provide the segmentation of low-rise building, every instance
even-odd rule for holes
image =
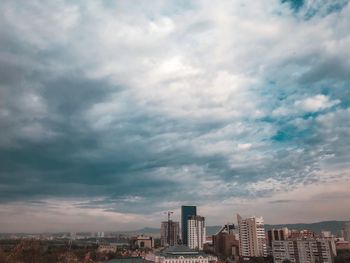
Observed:
[[[97,250],[100,253],[116,253],[118,246],[115,244],[103,244],[99,245],[99,246]]]
[[[350,250],[350,245],[348,241],[341,240],[337,240],[339,241],[336,241],[336,250]]]
[[[207,254],[201,251],[190,249],[189,247],[182,245],[178,245],[176,246],[171,246],[153,254],[146,255],[145,259],[152,262],[157,263],[213,263],[217,262],[217,257]]]
[[[135,245],[139,248],[147,248],[152,249],[154,246],[154,241],[152,237],[140,235],[139,237],[138,235],[135,241]]]
[[[102,253],[114,253],[119,249],[124,249],[129,247],[131,245],[127,243],[103,243],[98,246],[97,252]]]

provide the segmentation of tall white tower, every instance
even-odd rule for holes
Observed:
[[[238,226],[239,232],[239,237],[240,255],[247,257],[259,257],[267,255],[266,244],[265,232],[264,227],[264,221],[262,217],[252,217],[243,219],[238,213],[237,215]]]
[[[190,216],[188,219],[188,247],[192,249],[203,250],[203,244],[205,243],[206,239],[206,237],[205,218],[201,216]]]

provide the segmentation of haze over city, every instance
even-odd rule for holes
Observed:
[[[263,216],[266,224],[306,223],[327,220],[349,220],[350,179],[350,6],[346,0],[182,1],[19,1],[3,0],[0,9],[0,232],[91,231],[125,230],[159,226],[166,210],[174,211],[173,219],[179,221],[181,205],[196,205],[208,225],[220,225],[234,220],[237,214]]]

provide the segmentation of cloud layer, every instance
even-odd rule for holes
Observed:
[[[344,219],[346,215],[339,199],[350,201],[348,193],[350,154],[350,49],[350,7],[346,1],[279,1],[275,0],[247,2],[238,0],[217,3],[206,1],[155,1],[151,6],[145,2],[113,1],[85,2],[57,1],[53,3],[4,1],[0,9],[0,206],[2,231],[9,230],[37,231],[48,230],[60,220],[70,229],[77,227],[76,223],[83,219],[87,228],[123,228],[143,225],[146,217],[148,225],[158,225],[164,211],[170,209],[177,211],[181,204],[198,204],[210,223],[220,224],[235,213],[260,213],[271,223],[285,221],[280,218],[299,219],[291,216],[300,209],[300,222],[327,218]],[[37,214],[39,208],[42,220],[40,224],[27,227],[23,222]],[[328,201],[337,203],[332,210],[319,212],[326,196]],[[307,210],[302,209],[302,202],[311,203]],[[12,221],[12,214],[24,220]],[[60,230],[60,225],[51,229]]]

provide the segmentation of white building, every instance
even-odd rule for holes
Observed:
[[[182,245],[175,246],[171,246],[166,248],[161,251],[154,254],[147,254],[145,258],[147,261],[151,261],[155,263],[213,263],[217,262],[217,257],[203,253],[203,252],[191,249],[186,246]]]
[[[239,234],[239,239],[240,255],[244,257],[259,257],[266,256],[267,254],[266,242],[264,226],[264,222],[262,217],[252,217],[243,219],[238,213],[237,215],[238,226]]]
[[[280,240],[278,241],[276,240],[272,242],[272,253],[275,263],[282,263],[285,259],[289,259],[293,263],[312,263],[316,262],[329,263],[334,263],[334,257],[336,254],[334,242],[335,241],[323,239],[314,239],[300,240],[294,239],[292,240]]]
[[[188,247],[192,249],[201,250],[203,250],[203,245],[206,241],[206,233],[205,222],[205,218],[197,215],[198,216],[190,216],[188,219]]]

